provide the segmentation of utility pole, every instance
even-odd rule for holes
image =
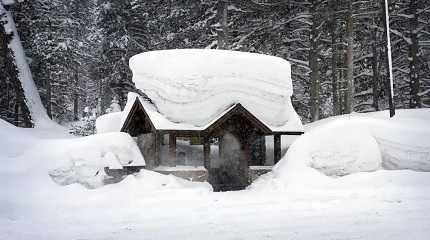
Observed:
[[[387,60],[389,79],[389,83],[387,84],[388,88],[389,104],[390,113],[390,117],[392,117],[395,115],[394,94],[393,88],[394,88],[393,80],[392,65],[391,46],[390,35],[389,14],[389,7],[388,0],[385,0],[384,4],[385,12],[385,27],[387,43],[386,47],[387,55]]]

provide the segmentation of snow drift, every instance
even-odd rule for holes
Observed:
[[[90,190],[78,184],[63,186],[54,183],[47,174],[57,162],[65,162],[82,147],[89,151],[95,151],[92,147],[98,148],[98,138],[72,138],[54,129],[20,129],[0,120],[0,239],[140,239],[144,237],[150,239],[201,239],[207,237],[209,225],[213,239],[232,239],[242,236],[246,239],[287,239],[294,235],[296,239],[406,239],[427,239],[429,234],[430,186],[430,173],[409,170],[362,172],[335,178],[328,177],[308,165],[315,156],[328,156],[310,151],[305,147],[311,146],[318,151],[317,139],[312,143],[306,143],[312,131],[329,134],[323,129],[344,130],[322,139],[328,139],[347,135],[346,122],[351,122],[350,127],[358,126],[366,131],[358,131],[342,146],[347,146],[363,138],[365,146],[374,146],[368,135],[377,140],[384,168],[384,147],[378,138],[393,141],[408,149],[428,149],[428,123],[430,119],[429,109],[423,110],[400,111],[395,119],[387,120],[380,115],[389,113],[363,114],[339,117],[320,121],[308,127],[310,131],[295,142],[284,158],[271,174],[267,174],[257,181],[250,190],[218,193],[212,193],[208,183],[196,183],[143,170],[138,174],[127,177],[121,182]],[[290,180],[291,186],[300,191],[294,192],[284,191],[288,177],[288,169],[285,164],[295,165],[297,172]],[[425,164],[425,157],[418,162]],[[399,160],[404,163],[403,157]]]
[[[199,127],[204,126],[234,104],[239,103],[271,127],[284,127],[291,124],[292,130],[299,131],[302,127],[298,116],[293,109],[290,98],[293,92],[290,65],[286,60],[276,57],[252,53],[204,49],[188,49],[186,50],[168,50],[148,52],[133,56],[130,60],[130,67],[133,73],[133,80],[138,88],[150,98],[159,113],[171,121],[177,123],[184,123]]]
[[[132,138],[128,135],[124,133],[105,133],[76,139],[60,140],[54,144],[59,148],[54,148],[50,153],[52,157],[59,159],[57,162],[53,162],[48,173],[55,182],[61,185],[66,185],[75,183],[79,183],[89,188],[101,187],[105,178],[104,167],[108,167],[112,169],[120,169],[124,166],[144,166],[145,162],[137,146]]]
[[[105,176],[104,167],[119,168],[126,166],[144,166],[145,162],[135,142],[127,133],[109,133],[77,138],[61,132],[47,132],[43,129],[26,129],[18,128],[0,119],[0,159],[2,163],[0,170],[0,175],[8,181],[0,181],[0,188],[8,194],[23,194],[30,189],[44,189],[55,192],[60,186],[71,185],[76,183],[90,189],[98,188],[104,185]],[[136,191],[136,194],[144,194],[149,191],[158,191],[170,189],[195,188],[210,192],[211,188],[208,183],[195,183],[172,176],[168,176],[145,170],[141,170],[140,172],[127,178],[119,183],[120,187],[110,191]],[[15,183],[9,187],[8,182]],[[58,131],[58,127],[51,130]],[[111,193],[115,195],[124,193]],[[52,185],[53,181],[58,184]],[[26,182],[27,178],[32,180]]]
[[[335,177],[347,175],[354,173],[374,171],[383,169],[390,170],[401,170],[430,171],[430,109],[418,109],[416,110],[398,110],[395,118],[389,119],[387,112],[345,115],[322,120],[308,125],[306,133],[297,139],[280,162],[274,167],[272,172],[258,180],[252,186],[257,187],[273,185],[289,186],[297,189],[305,185],[317,185],[326,183],[330,180],[325,175]]]
[[[99,116],[96,120],[96,131],[98,134],[102,133],[115,132],[119,132],[121,129],[121,124],[125,115],[124,112],[115,112],[113,113],[109,113]]]
[[[65,133],[57,133],[56,137],[51,133],[47,134],[44,129],[33,130],[18,128],[0,119],[0,134],[1,144],[0,159],[2,159],[3,167],[3,171],[32,171],[32,167],[36,171],[45,170],[44,174],[51,177],[55,182],[61,185],[66,185],[75,183],[79,183],[89,188],[102,187],[105,176],[103,167],[120,168],[123,166],[144,166],[145,162],[135,142],[128,134],[122,133],[112,133],[102,134],[79,138],[65,138]],[[19,159],[14,161],[8,159]]]

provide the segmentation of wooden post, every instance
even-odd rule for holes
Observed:
[[[174,134],[169,134],[169,166],[176,166],[176,135]]]
[[[161,157],[161,145],[162,141],[160,133],[156,131],[154,134],[154,143],[155,147],[154,152],[154,158],[155,166],[159,166],[160,165]]]
[[[274,134],[274,163],[276,164],[281,158],[281,135],[276,134],[275,136]]]
[[[219,158],[220,160],[224,158],[223,149],[223,136],[221,136],[218,138],[219,150],[218,148],[219,152]]]
[[[203,144],[204,160],[204,167],[207,169],[209,169],[210,165],[210,143],[208,138],[206,136],[203,140]]]
[[[265,165],[266,161],[266,141],[265,136],[261,136],[260,139],[260,146],[261,152],[260,151],[261,158],[261,162],[260,160],[261,165]]]

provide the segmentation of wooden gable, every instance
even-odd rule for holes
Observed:
[[[239,103],[238,103],[230,110],[218,119],[204,130],[206,136],[207,135],[211,135],[215,132],[219,131],[228,121],[236,116],[240,116],[240,118],[242,118],[248,121],[257,131],[261,132],[262,135],[268,135],[272,133],[271,129],[262,122]]]
[[[130,134],[132,136],[136,136],[140,134],[155,132],[155,127],[141,103],[139,99],[136,96],[136,98],[131,109],[128,114],[126,120],[125,120],[121,129],[121,132],[126,132]]]

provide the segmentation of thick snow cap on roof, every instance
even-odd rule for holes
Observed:
[[[291,70],[289,62],[281,58],[260,54],[222,50],[200,49],[178,49],[147,52],[133,56],[130,60],[130,67],[133,73],[133,80],[138,88],[144,92],[153,102],[158,112],[170,122],[190,125],[197,127],[203,127],[235,104],[240,103],[248,110],[273,130],[288,131],[302,131],[301,123],[291,104],[291,96],[293,92],[291,77]]]

